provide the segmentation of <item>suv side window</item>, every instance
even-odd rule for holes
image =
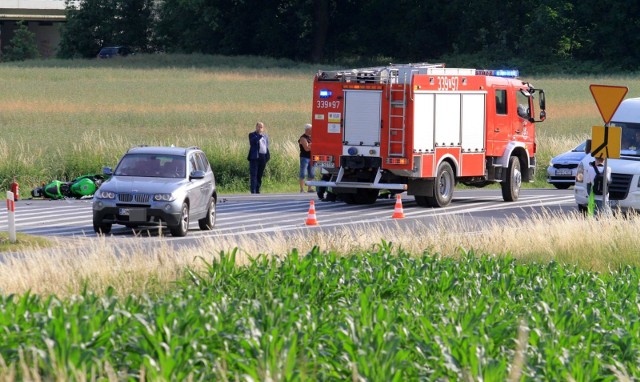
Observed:
[[[205,154],[203,152],[199,152],[195,155],[197,155],[199,165],[201,170],[205,171],[205,172],[209,171],[210,166]]]
[[[197,162],[196,156],[192,154],[192,155],[189,156],[189,174],[193,171],[198,170],[200,169]]]

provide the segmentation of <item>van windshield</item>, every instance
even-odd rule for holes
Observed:
[[[611,122],[612,126],[622,127],[621,140],[621,155],[632,156],[640,156],[640,123],[616,122]]]

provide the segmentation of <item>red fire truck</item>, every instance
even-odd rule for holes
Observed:
[[[450,203],[456,183],[479,187],[500,182],[504,201],[517,201],[522,181],[533,181],[536,164],[535,124],[546,118],[544,92],[519,79],[517,70],[487,70],[447,68],[442,64],[423,63],[345,70],[319,71],[314,80],[312,126],[312,163],[322,169],[322,181],[307,181],[308,185],[330,190],[348,204],[373,204],[382,189],[395,193],[407,191],[420,206],[443,207]],[[538,93],[539,120],[535,120],[534,96]]]

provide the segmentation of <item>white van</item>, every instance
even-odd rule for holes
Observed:
[[[633,98],[622,101],[611,120],[610,126],[618,126],[622,128],[620,159],[607,159],[607,165],[611,168],[612,176],[612,182],[609,187],[609,198],[611,207],[615,210],[620,209],[624,211],[636,210],[640,212],[640,98]],[[578,166],[574,191],[575,200],[580,211],[586,211],[588,198],[584,174],[585,168],[594,157],[587,154]]]

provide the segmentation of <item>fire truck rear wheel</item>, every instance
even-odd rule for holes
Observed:
[[[451,202],[455,185],[455,179],[452,167],[448,162],[442,162],[438,168],[437,175],[434,181],[434,195],[430,197],[427,197],[427,201],[431,207],[445,207]]]
[[[340,194],[343,201],[348,204],[357,204],[361,205],[368,204],[373,204],[377,199],[380,190],[374,189],[357,189],[356,193],[348,193]]]
[[[356,204],[371,204],[375,203],[377,199],[379,194],[379,190],[377,189],[358,189],[355,197],[356,199]]]
[[[348,204],[356,204],[356,198],[355,193],[339,193],[338,195],[341,200]]]
[[[415,195],[415,200],[418,206],[423,207],[430,207],[433,205],[431,205],[429,200],[428,197],[420,195]]]
[[[520,163],[517,157],[512,156],[509,161],[508,171],[507,172],[506,177],[501,184],[503,200],[509,202],[518,200],[518,199],[522,181],[522,177],[520,169]]]

